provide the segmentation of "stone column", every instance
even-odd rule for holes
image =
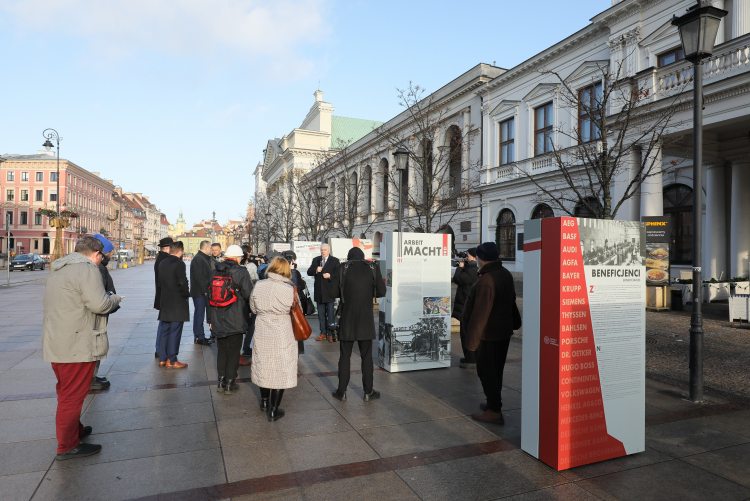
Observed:
[[[705,200],[706,208],[705,224],[703,231],[703,261],[702,266],[704,279],[719,278],[723,272],[725,279],[729,271],[726,265],[726,239],[725,184],[725,172],[724,161],[706,165],[706,196]]]
[[[746,0],[735,0],[731,3],[733,4],[732,21],[732,38],[737,38],[750,32],[750,3]]]
[[[731,208],[732,214],[730,232],[730,251],[729,256],[730,278],[740,276],[748,276],[748,263],[750,259],[750,217],[748,217],[748,193],[750,193],[750,158],[744,158],[732,161]]]
[[[727,18],[722,18],[716,38],[715,43],[717,46],[725,41],[724,30],[725,32],[725,19]],[[725,0],[711,0],[710,3],[712,6],[723,10],[725,5]]]
[[[644,173],[649,172],[652,174],[641,183],[640,198],[640,216],[663,216],[663,196],[662,173],[662,159],[661,148],[654,147],[648,155],[643,171]]]
[[[463,112],[463,130],[462,132],[463,138],[462,142],[461,183],[462,190],[468,182],[469,176],[469,165],[470,161],[469,154],[469,140],[470,142],[469,134],[471,122],[471,107],[466,107]]]

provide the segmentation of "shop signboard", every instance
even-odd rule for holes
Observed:
[[[450,367],[451,358],[450,335],[451,296],[450,251],[452,247],[451,236],[447,234],[401,233],[384,233],[381,245],[381,266],[385,263],[383,276],[386,283],[386,297],[380,299],[378,338],[378,365],[391,372]]]
[[[640,220],[645,224],[646,230],[646,251],[647,255],[646,260],[646,284],[649,286],[665,286],[669,284],[669,272],[671,229],[671,221],[669,217],[644,217]]]
[[[334,238],[329,238],[328,242],[331,248],[331,255],[332,255],[342,261],[346,260],[349,250],[354,247],[358,247],[363,250],[366,260],[372,260],[373,244],[372,239],[356,239]]]
[[[522,398],[522,449],[552,467],[560,470],[645,451],[645,325],[646,279],[645,256],[646,226],[641,222],[618,221],[563,217],[525,221],[524,226],[524,278]]]

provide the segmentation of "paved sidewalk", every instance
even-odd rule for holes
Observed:
[[[682,389],[652,380],[647,381],[647,452],[559,473],[520,451],[521,340],[513,340],[505,373],[505,426],[481,425],[468,417],[483,399],[476,373],[458,368],[459,338],[453,337],[454,368],[394,374],[375,372],[375,388],[384,393],[381,401],[363,402],[360,375],[353,375],[347,402],[335,401],[330,395],[336,384],[338,345],[310,340],[299,360],[299,386],[285,393],[282,405],[288,416],[271,424],[259,410],[257,389],[249,383],[250,367],[241,367],[242,389],[232,397],[216,394],[215,348],[192,344],[192,326],[186,323],[180,357],[190,368],[176,371],[161,370],[152,355],[156,326],[151,265],[111,272],[118,291],[126,296],[122,309],[110,317],[110,355],[100,370],[113,384],[109,390],[88,395],[83,421],[95,431],[88,441],[105,446],[101,454],[83,459],[55,463],[54,415],[56,406],[54,373],[41,359],[40,338],[43,282],[0,290],[0,497],[4,500],[117,500],[132,499],[259,500],[487,500],[704,499],[750,500],[750,405],[713,397],[704,406],[685,402]]]

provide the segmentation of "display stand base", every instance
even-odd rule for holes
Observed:
[[[671,309],[671,297],[668,286],[647,286],[647,296],[646,307],[647,311],[662,311]]]

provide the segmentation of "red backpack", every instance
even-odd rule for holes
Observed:
[[[210,306],[217,307],[225,307],[237,302],[237,297],[232,278],[229,273],[219,272],[212,277],[212,281],[208,289],[208,297]]]

